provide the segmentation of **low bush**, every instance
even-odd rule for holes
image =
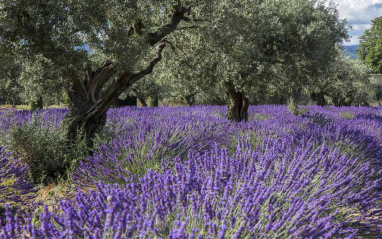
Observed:
[[[32,232],[39,237],[51,238],[55,237],[86,238],[338,238],[354,238],[366,231],[370,237],[378,235],[380,223],[372,210],[382,196],[375,190],[380,180],[371,180],[366,176],[374,173],[369,163],[360,163],[357,158],[353,159],[341,154],[340,150],[325,146],[313,150],[311,141],[305,145],[294,146],[286,139],[265,139],[259,148],[253,149],[244,141],[238,144],[236,153],[231,156],[226,149],[217,148],[202,154],[189,155],[185,161],[178,158],[173,168],[166,169],[161,172],[150,170],[137,180],[127,177],[124,185],[98,183],[96,189],[89,192],[79,191],[74,198],[60,201],[61,212],[56,214],[45,207],[34,224],[30,222],[18,227],[16,221],[9,216],[8,230],[4,230],[5,238],[22,238]],[[355,222],[369,222],[361,226]]]
[[[11,130],[11,146],[13,150],[19,154],[23,162],[29,165],[29,176],[32,181],[36,183],[49,183],[58,179],[66,179],[69,175],[68,169],[77,163],[80,159],[85,159],[89,150],[86,144],[85,140],[79,140],[74,144],[69,147],[69,146],[66,142],[64,135],[60,129],[43,126],[41,123],[42,118],[37,116],[28,123],[16,127]]]
[[[14,152],[10,151],[6,148],[0,147],[0,224],[5,221],[2,218],[5,212],[5,204],[8,204],[12,209],[19,208],[29,202],[29,200],[35,197],[35,190],[32,184],[24,179],[28,169],[27,165],[21,163],[20,158],[15,155]]]

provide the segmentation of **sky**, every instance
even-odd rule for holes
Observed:
[[[332,1],[338,5],[339,12],[340,14],[340,18],[346,18],[351,25],[353,26],[353,30],[349,30],[349,34],[351,37],[349,42],[344,43],[344,45],[355,45],[359,44],[359,36],[363,35],[365,30],[371,27],[372,20],[378,17],[382,16],[382,0],[334,0]]]

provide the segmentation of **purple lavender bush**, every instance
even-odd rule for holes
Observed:
[[[27,111],[29,110],[18,111],[14,111],[9,114],[0,114],[0,136],[5,136],[0,139],[0,146],[8,146],[19,155],[22,155],[22,162],[26,163],[29,167],[29,175],[31,180],[36,183],[48,183],[54,181],[57,177],[66,178],[68,173],[66,168],[87,156],[88,152],[87,147],[84,140],[79,139],[73,148],[68,149],[65,142],[65,136],[61,129],[60,125],[63,118],[67,112],[67,109],[47,109],[49,110]]]
[[[3,214],[5,211],[5,206],[7,203],[7,210],[10,210],[9,206],[13,206],[13,209],[19,208],[29,203],[31,199],[35,197],[36,190],[34,189],[32,184],[25,179],[27,175],[28,171],[27,165],[21,163],[21,159],[12,152],[0,146],[0,221],[3,216]]]
[[[112,109],[108,113],[108,123],[103,133],[98,136],[96,147],[91,155],[73,167],[71,183],[75,184],[78,191],[73,198],[62,198],[55,205],[39,208],[33,216],[16,216],[7,210],[5,224],[0,230],[0,238],[378,238],[382,233],[382,184],[381,180],[382,136],[382,107],[362,107],[303,107],[301,116],[294,116],[287,111],[286,106],[267,106],[250,107],[250,121],[240,123],[232,123],[224,118],[226,108],[211,106],[145,109],[137,108]],[[15,112],[14,116],[0,117],[4,134],[15,125],[29,123],[34,116],[24,112]],[[57,111],[36,112],[47,120],[40,124],[57,129],[65,111]]]
[[[230,125],[230,121],[223,119],[217,119],[206,114],[201,116],[195,113],[202,113],[186,107],[180,110],[168,108],[164,109],[140,109],[128,108],[112,110],[108,114],[110,122],[106,127],[104,135],[101,135],[100,143],[93,155],[88,157],[86,161],[80,162],[78,167],[74,170],[72,176],[74,180],[87,184],[101,180],[112,183],[124,181],[124,177],[132,175],[144,175],[147,169],[162,170],[162,164],[170,165],[175,157],[185,158],[190,151],[197,152],[201,152],[213,148],[216,144],[220,145],[224,145],[228,143],[235,131],[235,127]],[[105,142],[105,135],[112,135],[113,137]]]
[[[376,200],[382,200],[381,195],[376,190],[381,180],[370,181],[365,175],[373,174],[374,169],[367,163],[359,163],[357,159],[351,159],[341,154],[339,150],[324,146],[312,150],[313,144],[307,141],[303,147],[290,148],[288,140],[284,139],[271,140],[265,139],[261,148],[253,149],[244,141],[238,145],[236,154],[230,156],[227,150],[218,148],[203,154],[190,154],[185,161],[177,158],[173,169],[163,169],[161,173],[151,170],[138,180],[127,178],[125,186],[99,183],[95,191],[78,192],[74,199],[60,201],[61,214],[52,215],[46,206],[37,224],[29,222],[20,227],[14,226],[11,231],[3,229],[3,237],[20,236],[34,235],[38,238],[70,237],[75,238],[135,238],[139,237],[178,238],[310,238],[355,237],[360,230],[367,231],[370,235],[380,232],[381,222],[374,218],[378,205]],[[15,225],[17,220],[7,219]]]

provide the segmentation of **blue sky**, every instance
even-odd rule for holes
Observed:
[[[371,28],[371,21],[377,17],[382,16],[382,0],[333,0],[333,2],[337,4],[340,14],[340,18],[346,18],[351,25],[353,26],[353,30],[349,31],[349,35],[353,37],[349,41],[351,42],[344,43],[344,45],[354,45],[359,44],[359,36],[363,35],[365,30]]]

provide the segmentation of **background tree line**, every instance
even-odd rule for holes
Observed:
[[[298,114],[298,104],[310,101],[318,105],[332,104],[337,106],[364,105],[376,100],[378,84],[367,76],[372,72],[381,73],[381,18],[374,19],[372,28],[362,37],[359,55],[361,60],[355,61],[344,57],[340,45],[343,41],[348,39],[348,25],[345,19],[340,19],[335,3],[318,0],[252,0],[212,1],[195,0],[191,1],[175,0],[149,1],[91,0],[78,1],[70,0],[59,1],[45,0],[32,2],[23,0],[0,0],[0,104],[9,103],[13,105],[28,102],[38,108],[44,105],[66,102],[70,109],[64,121],[69,141],[77,138],[76,132],[81,129],[89,140],[101,129],[106,121],[106,111],[119,100],[134,95],[143,106],[149,105],[157,106],[159,100],[164,104],[182,100],[188,104],[225,104],[228,108],[228,118],[237,121],[247,120],[248,104],[288,103],[290,111]]]
[[[63,120],[59,134],[54,137],[58,146],[50,153],[56,155],[55,150],[62,156],[56,159],[50,171],[55,179],[66,172],[79,155],[86,154],[91,147],[96,136],[106,124],[108,109],[122,99],[134,95],[142,105],[157,106],[159,101],[166,104],[179,100],[192,104],[215,104],[227,106],[227,118],[233,121],[244,121],[248,119],[248,108],[250,104],[287,103],[291,113],[300,114],[299,105],[310,100],[319,105],[333,104],[337,106],[354,105],[366,105],[374,98],[377,84],[369,79],[370,69],[380,73],[381,36],[380,19],[376,19],[371,30],[365,34],[359,54],[362,61],[353,61],[344,57],[340,46],[348,37],[349,26],[345,19],[340,19],[335,3],[322,0],[147,0],[41,0],[37,1],[17,0],[0,0],[0,104],[9,103],[14,105],[30,101],[33,108],[41,108],[45,105],[65,102],[69,109]],[[40,134],[19,130],[15,138],[32,142],[41,140]],[[42,150],[42,157],[51,158],[49,153]],[[25,145],[21,141],[15,145]]]

